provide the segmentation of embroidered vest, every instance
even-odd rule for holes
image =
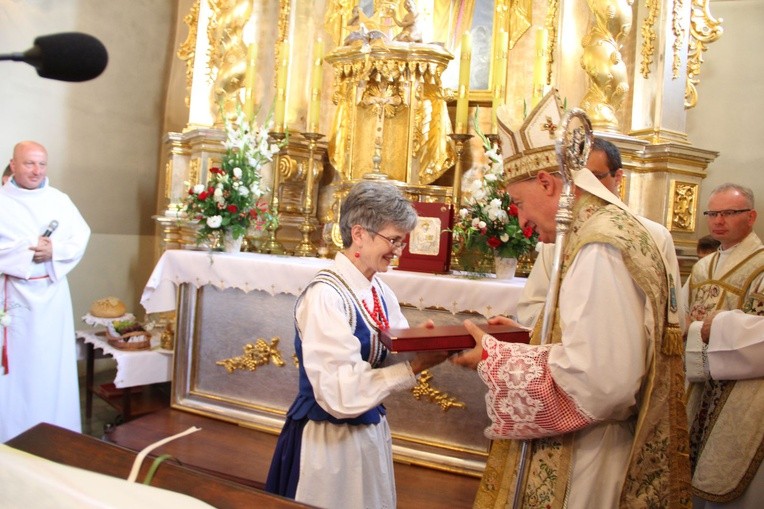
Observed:
[[[619,249],[633,279],[651,303],[654,315],[653,355],[640,392],[639,408],[626,478],[620,496],[619,507],[690,507],[689,482],[689,464],[687,452],[687,424],[683,399],[684,390],[681,351],[681,334],[676,326],[667,326],[666,320],[668,292],[667,278],[660,253],[650,235],[632,215],[590,194],[583,194],[576,201],[573,212],[574,217],[564,251],[561,272],[562,279],[581,248],[590,243],[606,243]],[[564,508],[568,491],[576,488],[569,485],[575,432],[564,435],[534,440],[526,466],[521,504],[522,508]],[[481,484],[474,504],[475,508],[504,508],[513,501],[520,459],[521,443],[513,440],[499,440],[493,442]],[[555,309],[551,342],[560,342],[562,335],[559,325],[559,309]],[[531,344],[540,344],[540,319],[531,337]]]
[[[691,425],[690,437],[693,494],[707,500],[722,503],[730,502],[742,495],[764,459],[764,428],[761,424],[764,419],[764,379],[735,381],[709,380],[704,383],[692,383],[689,391],[687,409]],[[727,262],[730,268],[715,279],[713,275],[720,256],[716,253],[698,262],[690,277],[690,313],[693,320],[703,320],[710,311],[740,309],[747,313],[764,315],[764,295],[751,291],[752,283],[764,273],[764,247],[758,237],[750,235],[736,249]]]
[[[330,270],[322,270],[314,278],[305,290],[315,284],[326,284],[339,294],[343,302],[343,308],[347,321],[355,336],[361,342],[361,357],[374,367],[378,367],[385,359],[388,352],[386,348],[380,341],[372,318],[340,275]],[[380,422],[380,416],[386,414],[384,406],[380,404],[375,407],[352,419],[339,419],[332,416],[316,402],[312,386],[304,369],[302,350],[301,332],[297,330],[295,336],[294,344],[295,352],[299,362],[299,388],[298,395],[288,411],[287,416],[295,420],[306,418],[316,421],[328,421],[335,424],[376,424]],[[381,303],[387,315],[387,307],[384,299],[380,297]],[[382,295],[381,289],[377,288],[377,294]]]

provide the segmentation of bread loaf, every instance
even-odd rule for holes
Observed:
[[[90,314],[95,317],[104,318],[114,318],[122,316],[126,313],[126,308],[124,303],[119,299],[115,297],[109,297],[100,299],[93,302],[90,308]]]

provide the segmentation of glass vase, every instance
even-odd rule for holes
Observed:
[[[497,256],[494,259],[494,263],[496,278],[499,279],[506,280],[514,278],[517,267],[518,261],[516,258],[509,258]]]

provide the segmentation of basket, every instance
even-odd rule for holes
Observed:
[[[106,334],[107,342],[113,347],[122,350],[128,350],[132,351],[149,349],[151,345],[150,344],[151,334],[146,331],[128,332],[119,337],[112,336],[107,329]],[[137,340],[138,337],[143,337],[143,340]],[[136,340],[130,341],[130,340],[130,339],[136,338]]]

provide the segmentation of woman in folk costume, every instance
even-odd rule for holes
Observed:
[[[392,456],[392,441],[382,402],[391,393],[413,388],[416,374],[445,360],[447,352],[418,353],[411,361],[391,363],[391,356],[379,339],[380,329],[409,327],[393,291],[374,274],[387,270],[392,260],[404,247],[403,239],[416,225],[417,213],[394,185],[364,180],[352,187],[340,210],[340,227],[344,249],[336,255],[333,266],[318,273],[298,298],[295,307],[295,351],[299,361],[299,392],[289,411],[275,450],[265,490],[321,507],[352,508],[396,508],[396,498]]]
[[[533,155],[505,154],[507,189],[518,207],[521,227],[534,226],[542,242],[559,242],[559,286],[550,287],[551,313],[535,325],[529,345],[499,342],[467,320],[466,325],[477,342],[476,348],[453,359],[455,363],[476,369],[488,388],[486,407],[492,422],[485,435],[494,440],[474,507],[571,508],[690,507],[687,423],[684,415],[681,331],[677,319],[676,288],[654,239],[634,215],[585,168],[573,173],[569,207],[567,239],[556,234],[557,213],[568,184],[560,176],[547,133],[560,127],[559,101],[552,94],[539,104],[523,126],[522,139],[532,144],[523,148]]]

